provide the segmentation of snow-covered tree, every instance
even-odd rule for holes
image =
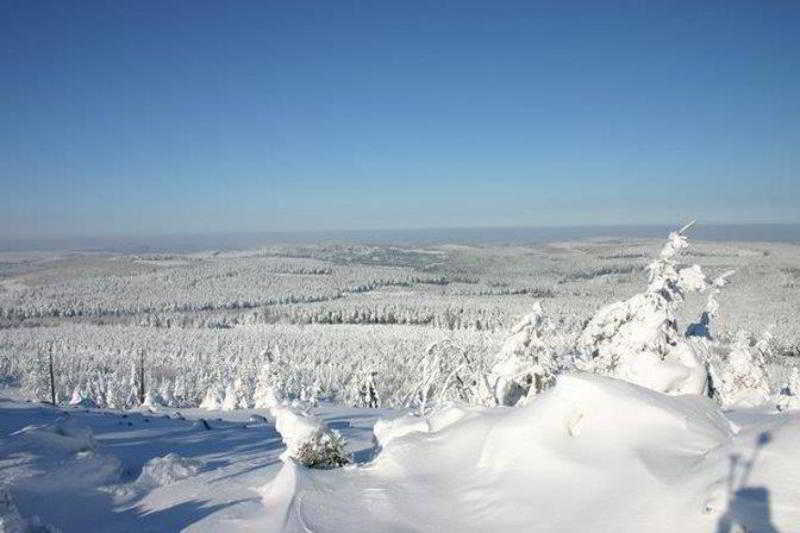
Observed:
[[[736,272],[733,270],[728,270],[714,279],[708,291],[707,301],[698,322],[690,324],[687,328],[686,337],[694,337],[709,340],[713,339],[710,328],[711,319],[718,317],[719,308],[719,304],[716,299],[717,295],[721,292],[721,288],[728,283],[728,278]]]
[[[504,343],[497,357],[497,362],[492,368],[488,380],[497,405],[514,405],[522,398],[531,393],[537,394],[555,383],[555,376],[559,369],[559,352],[556,345],[552,341],[555,334],[554,328],[546,320],[540,302],[536,302],[531,312],[522,318],[511,330],[511,334]]]
[[[202,401],[199,406],[201,409],[214,410],[222,409],[225,401],[225,390],[221,384],[217,384],[208,388],[208,389]]]
[[[751,342],[751,336],[746,331],[740,331],[731,351],[727,356],[725,365],[716,372],[715,389],[721,404],[726,407],[735,406],[745,407],[760,405],[769,401],[771,394],[765,367],[765,355],[763,348]]]
[[[589,322],[577,342],[578,356],[576,363],[579,368],[615,377],[669,394],[704,393],[707,385],[707,368],[701,357],[678,331],[676,311],[686,292],[704,290],[708,285],[699,266],[680,268],[676,260],[679,253],[689,245],[685,233],[692,223],[671,234],[658,257],[649,266],[649,283],[646,291],[622,302],[614,303],[600,309]]]
[[[776,403],[778,410],[783,411],[796,409],[800,409],[800,368],[794,366],[791,370],[788,380],[781,390]]]

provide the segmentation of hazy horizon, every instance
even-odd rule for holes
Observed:
[[[340,243],[396,245],[473,244],[537,244],[559,241],[603,238],[638,239],[661,239],[670,231],[675,230],[680,224],[652,224],[646,225],[544,226],[403,228],[364,230],[323,230],[316,231],[184,233],[149,235],[54,236],[19,238],[0,238],[0,252],[35,251],[89,251],[131,253],[144,252],[190,252],[194,251],[252,249],[262,245]],[[697,222],[691,230],[692,240],[748,242],[778,242],[800,244],[800,223],[705,224]]]

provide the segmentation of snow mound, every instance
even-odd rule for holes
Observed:
[[[97,445],[91,429],[68,417],[59,420],[51,424],[28,426],[14,433],[32,441],[42,447],[59,449],[63,452],[73,453],[96,450]]]
[[[427,433],[439,431],[450,425],[470,416],[476,416],[483,411],[479,408],[468,408],[460,406],[446,406],[432,412],[425,416],[420,416],[413,414],[407,414],[378,420],[372,428],[376,443],[381,448],[385,447],[389,442],[413,433]]]
[[[147,462],[142,468],[142,472],[136,482],[138,485],[157,486],[165,486],[196,475],[202,470],[203,463],[199,461],[185,458],[176,453],[170,453],[162,457],[156,457]]]
[[[430,432],[430,426],[427,418],[410,414],[378,420],[373,427],[373,432],[376,442],[380,447],[384,447],[393,440],[414,433],[425,433]]]
[[[368,531],[389,530],[450,531],[585,530],[588,523],[594,531],[714,531],[728,508],[710,503],[719,501],[718,487],[724,487],[737,437],[716,403],[701,396],[669,396],[617,379],[586,373],[563,374],[555,386],[518,408],[466,409],[464,415],[444,414],[440,428],[434,430],[428,417],[403,417],[377,424],[376,437],[383,448],[372,462],[360,467],[323,471],[306,469],[289,462],[262,493],[274,531]],[[800,461],[788,443],[795,430],[787,429],[783,447],[775,446],[772,464],[785,470],[770,477],[770,491],[785,493],[773,510],[775,523],[799,523],[800,507],[795,480],[800,472]]]

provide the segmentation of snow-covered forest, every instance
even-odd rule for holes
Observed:
[[[303,531],[448,530],[512,530],[537,521],[545,530],[582,528],[596,520],[601,530],[648,530],[671,531],[791,530],[800,520],[799,461],[790,444],[800,433],[800,246],[790,244],[693,242],[689,225],[661,241],[608,238],[532,245],[428,245],[420,247],[352,244],[277,245],[255,250],[182,254],[0,253],[0,380],[9,400],[1,404],[4,460],[0,521],[7,531],[82,530],[98,512],[118,532],[160,508],[170,525],[157,530],[181,528]],[[58,496],[75,487],[86,493],[65,500],[89,505],[86,518],[36,503],[42,495]],[[194,512],[169,512],[171,506],[195,506],[198,482],[215,477],[228,480]],[[576,502],[567,505],[556,494],[572,494]],[[130,449],[117,446],[131,437]]]

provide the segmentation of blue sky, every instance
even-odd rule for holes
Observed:
[[[800,222],[800,3],[792,1],[462,2],[285,2],[7,1],[0,2],[0,232],[2,236],[127,234],[532,225],[659,224],[695,217],[707,222]]]

